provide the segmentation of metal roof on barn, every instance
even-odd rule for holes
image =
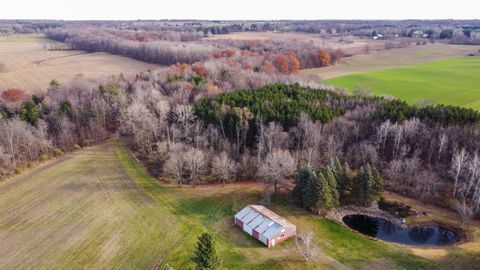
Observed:
[[[249,205],[245,207],[235,215],[235,218],[239,220],[244,224],[253,229],[266,238],[269,239],[280,233],[283,229],[287,227],[291,227],[295,228],[296,226],[288,221],[287,220],[261,205]]]

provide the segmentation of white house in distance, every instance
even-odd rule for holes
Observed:
[[[248,205],[236,214],[234,218],[235,224],[249,234],[263,243],[268,247],[272,247],[279,243],[280,243],[287,239],[296,235],[296,225],[289,222],[275,213],[261,205]]]

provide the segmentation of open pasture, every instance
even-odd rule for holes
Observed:
[[[411,103],[438,103],[462,106],[476,109],[480,109],[480,57],[477,56],[473,57],[463,57],[431,62],[426,63],[371,72],[355,74],[340,77],[325,81],[327,83],[353,90],[359,87],[365,90],[372,91],[374,94],[381,95],[393,96]]]

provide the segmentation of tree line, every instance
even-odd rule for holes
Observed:
[[[56,81],[52,82],[45,95],[25,97],[20,101],[1,100],[2,115],[0,135],[2,176],[7,176],[35,161],[47,159],[117,134],[125,137],[136,154],[146,165],[152,174],[167,181],[196,185],[213,181],[224,184],[234,181],[261,179],[266,185],[266,199],[277,191],[288,189],[299,168],[310,166],[317,176],[314,189],[331,190],[323,198],[327,205],[336,205],[333,184],[328,186],[324,183],[336,183],[339,203],[350,201],[367,203],[372,197],[371,184],[370,175],[380,174],[386,189],[428,201],[478,212],[479,179],[476,170],[476,154],[479,142],[478,121],[436,120],[408,114],[405,120],[378,118],[377,114],[390,104],[398,102],[379,98],[343,94],[329,90],[321,90],[299,84],[269,84],[270,80],[258,81],[259,89],[234,91],[219,86],[214,95],[205,88],[206,84],[213,84],[222,77],[222,72],[213,73],[210,66],[205,65],[206,74],[190,66],[174,66],[144,73],[132,77],[120,76],[100,80],[78,79],[62,86]],[[330,165],[332,159],[341,161],[342,167]],[[343,177],[340,171],[352,171],[349,177]]]

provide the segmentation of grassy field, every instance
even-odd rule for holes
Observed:
[[[413,65],[432,61],[448,59],[454,57],[464,56],[470,53],[474,53],[480,51],[480,46],[458,45],[454,45],[437,43],[420,46],[413,46],[406,48],[386,50],[374,52],[367,54],[356,55],[352,57],[343,58],[340,62],[333,66],[322,68],[300,70],[300,74],[306,78],[315,78],[325,80],[352,74],[382,70],[388,68],[392,68]]]
[[[129,74],[133,74],[157,67],[157,65],[150,64],[124,57],[105,53],[88,53],[81,51],[49,51],[43,48],[45,43],[55,43],[40,35],[15,35],[0,38],[0,62],[3,63],[0,73],[0,91],[10,88],[19,88],[31,92],[42,91],[48,87],[48,83],[54,78],[64,84],[79,75],[86,77],[99,77],[122,73]]]
[[[427,101],[429,103],[438,103],[456,105],[477,109],[480,109],[480,57],[464,57],[426,63],[398,68],[389,69],[373,72],[356,74],[340,77],[325,81],[326,83],[352,90],[359,86],[366,89],[371,90],[374,94],[393,96],[411,103]]]
[[[149,176],[135,161],[121,144],[111,142],[106,144],[88,148],[41,166],[13,179],[0,183],[0,269],[153,269],[168,262],[177,269],[188,269],[193,266],[189,259],[192,254],[197,237],[201,232],[209,231],[214,233],[222,261],[222,269],[451,269],[473,269],[479,254],[462,247],[444,248],[445,257],[430,258],[414,255],[416,251],[402,246],[370,240],[335,223],[309,214],[302,210],[274,202],[271,208],[297,225],[300,230],[314,230],[323,255],[308,263],[300,262],[293,251],[293,240],[288,241],[272,249],[268,249],[232,225],[232,215],[248,203],[258,203],[262,187],[254,183],[236,184],[225,186],[204,186],[194,189],[190,187],[165,186]],[[420,249],[425,253],[436,249]]]

